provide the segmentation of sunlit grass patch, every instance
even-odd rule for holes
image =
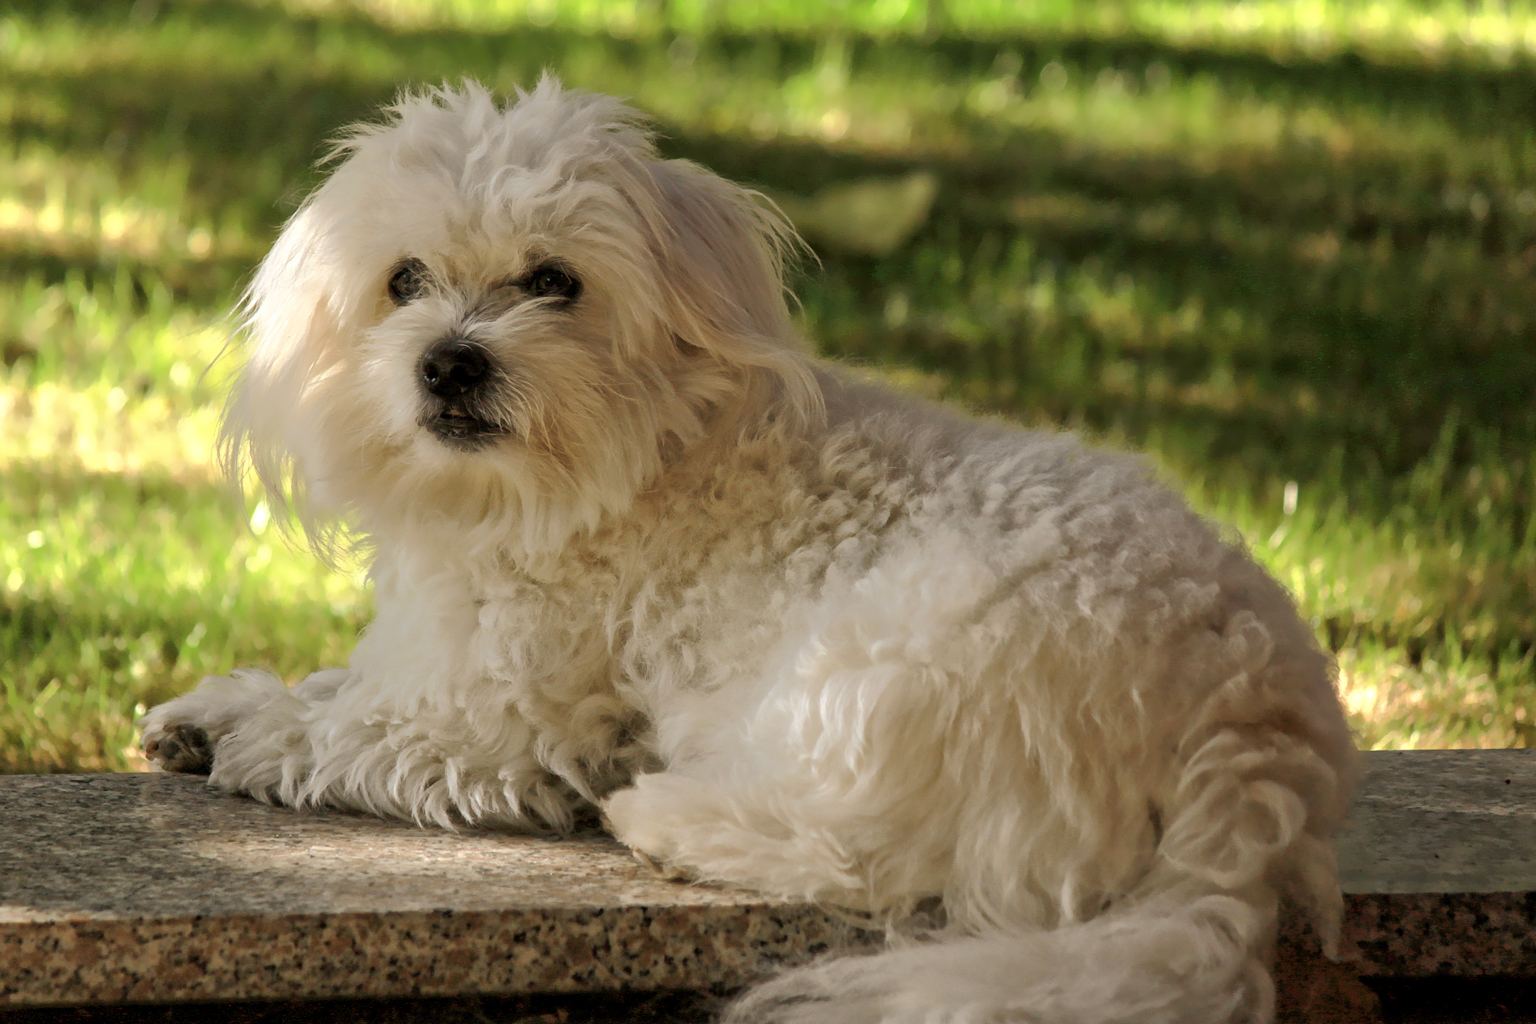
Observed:
[[[1532,746],[1536,737],[1529,697],[1532,669],[1530,652],[1493,663],[1481,658],[1463,659],[1454,643],[1435,651],[1446,661],[1433,657],[1409,657],[1405,652],[1358,647],[1340,652],[1340,692],[1360,746],[1369,749],[1507,748]]]
[[[132,723],[140,705],[153,704],[193,685],[200,677],[240,664],[265,663],[292,677],[322,664],[342,664],[368,613],[368,599],[359,577],[327,573],[308,555],[284,543],[266,522],[261,533],[244,531],[225,488],[215,483],[190,484],[157,474],[95,473],[75,466],[12,462],[4,466],[5,490],[0,499],[0,648],[7,654],[0,711],[0,770],[120,770],[134,765]]]
[[[1305,495],[1293,480],[1263,503],[1234,498],[1241,490],[1197,485],[1192,496],[1220,521],[1237,525],[1255,556],[1291,589],[1324,645],[1338,653],[1342,696],[1360,744],[1368,748],[1479,747],[1527,746],[1534,737],[1526,710],[1536,689],[1536,666],[1529,638],[1536,632],[1536,521],[1532,515],[1530,465],[1510,467],[1489,453],[1469,470],[1451,471],[1445,454],[1455,441],[1456,423],[1450,420],[1441,434],[1444,442],[1404,480],[1379,482],[1376,497],[1381,516],[1367,516],[1345,498],[1343,486],[1313,485]]]
[[[260,243],[245,225],[230,217],[220,226],[187,210],[188,162],[185,157],[141,161],[130,176],[115,161],[62,156],[39,146],[27,146],[0,170],[0,244],[13,251],[27,251],[96,262],[173,263],[235,258],[250,261],[260,256]],[[193,213],[191,224],[183,218]]]
[[[122,276],[93,288],[78,277],[50,286],[34,278],[10,287],[0,285],[0,334],[10,369],[0,377],[0,465],[54,462],[97,473],[157,473],[177,480],[204,481],[212,471],[212,445],[218,422],[217,390],[224,374],[213,362],[228,343],[228,333],[218,320],[183,308],[164,291],[140,301],[130,280]]]
[[[0,379],[0,657],[0,771],[117,770],[142,767],[133,721],[145,708],[235,664],[266,663],[292,676],[323,663],[342,663],[369,610],[366,590],[356,573],[333,573],[280,536],[264,506],[241,504],[217,474],[213,452],[226,364],[215,361],[229,340],[225,319],[174,297],[156,281],[146,290],[122,268],[92,284],[79,274],[50,285],[36,277],[0,286],[0,330],[9,366]]]
[[[30,460],[72,464],[87,472],[130,473],[160,472],[176,480],[206,479],[214,470],[211,444],[218,418],[216,407],[204,405],[186,415],[159,395],[131,400],[123,387],[105,380],[82,392],[47,381],[35,387],[0,387],[0,413],[8,427],[0,442],[0,466]]]

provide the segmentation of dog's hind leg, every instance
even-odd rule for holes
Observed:
[[[896,911],[941,893],[951,864],[957,800],[942,770],[937,736],[923,734],[917,720],[936,721],[930,703],[911,695],[923,682],[899,665],[856,673],[843,692],[803,704],[776,691],[765,700],[742,745],[755,756],[684,760],[669,771],[640,775],[631,786],[613,793],[602,805],[613,834],[643,856],[683,876],[752,888],[785,897],[828,901],[868,911]],[[878,731],[899,738],[902,757],[884,750]],[[809,723],[791,711],[810,703],[818,709],[818,722]],[[798,693],[804,681],[792,680],[781,690]],[[897,699],[879,701],[878,692]]]
[[[645,862],[675,877],[730,884],[793,897],[829,900],[858,907],[864,884],[854,867],[855,854],[834,831],[796,831],[770,817],[751,796],[728,786],[669,772],[641,775],[634,786],[616,792],[603,803],[608,827]]]

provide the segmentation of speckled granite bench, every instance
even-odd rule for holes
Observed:
[[[597,836],[558,841],[475,833],[456,835],[351,815],[294,813],[218,793],[193,776],[126,775],[0,776],[0,1008],[146,1002],[732,988],[832,948],[870,944],[878,939],[824,910],[652,878],[615,844]],[[1536,979],[1536,751],[1371,753],[1364,787],[1339,850],[1348,911],[1346,933],[1361,953],[1353,969],[1367,977],[1484,976]]]

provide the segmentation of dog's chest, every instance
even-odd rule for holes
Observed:
[[[531,681],[585,677],[587,687],[608,687],[647,709],[670,693],[716,689],[761,671],[763,662],[830,583],[858,576],[877,560],[899,515],[904,492],[895,486],[855,489],[784,466],[771,473],[749,466],[729,478],[727,486],[675,488],[638,505],[628,521],[568,549],[560,559],[538,575],[514,568],[479,574],[471,583],[489,670],[522,686]]]

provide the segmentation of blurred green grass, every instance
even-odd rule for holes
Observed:
[[[343,660],[370,607],[357,573],[331,574],[282,543],[253,498],[241,516],[210,466],[230,302],[281,221],[311,184],[325,138],[412,84],[475,76],[506,92],[550,67],[571,84],[627,96],[657,119],[667,153],[692,157],[806,210],[821,189],[932,176],[932,205],[908,239],[879,255],[808,222],[820,258],[797,282],[805,328],[824,352],[920,393],[1029,424],[1078,428],[1104,443],[1142,447],[1200,507],[1234,528],[1296,595],[1323,642],[1339,653],[1344,693],[1363,744],[1375,746],[1525,745],[1536,670],[1536,103],[1536,4],[1143,2],[1010,4],[1001,0],[681,0],[53,2],[14,0],[0,10],[0,425],[0,771],[121,769],[141,764],[131,723],[138,710],[236,663],[266,662],[290,677]]]

